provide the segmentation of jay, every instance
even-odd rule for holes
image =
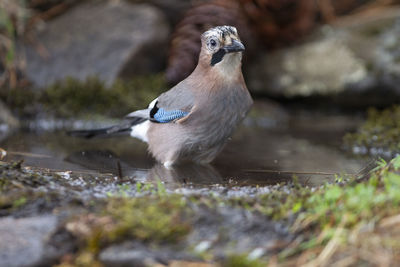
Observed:
[[[146,109],[135,111],[127,115],[125,123],[107,128],[101,129],[76,131],[72,133],[79,136],[90,137],[98,135],[111,134],[124,132],[147,143],[150,152],[156,159],[167,167],[183,161],[189,161],[202,164],[206,164],[212,161],[222,149],[225,143],[248,112],[253,102],[245,84],[241,69],[242,52],[246,50],[239,37],[236,28],[231,26],[219,26],[204,32],[201,36],[201,50],[196,68],[189,76],[171,89],[163,93],[159,97],[152,101]]]

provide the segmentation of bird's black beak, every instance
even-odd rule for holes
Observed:
[[[236,52],[240,52],[245,50],[245,48],[243,44],[240,41],[236,40],[232,40],[232,44],[222,47],[216,52],[212,55],[211,61],[210,65],[213,66],[218,63],[221,62],[225,54]]]
[[[240,41],[236,40],[232,40],[232,44],[227,46],[224,46],[223,49],[226,53],[240,52],[245,50],[245,48],[243,44]]]

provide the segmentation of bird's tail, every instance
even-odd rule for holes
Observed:
[[[137,117],[133,117],[120,124],[104,128],[97,129],[81,130],[68,131],[67,133],[68,135],[76,137],[91,138],[99,136],[106,136],[118,134],[129,134],[131,131],[131,127],[146,121],[146,119]]]

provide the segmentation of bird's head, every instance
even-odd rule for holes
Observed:
[[[206,64],[211,67],[220,69],[220,70],[228,72],[235,69],[240,68],[241,62],[242,53],[241,52],[245,50],[244,46],[241,42],[237,32],[236,28],[231,26],[219,26],[210,29],[202,34],[201,39],[202,44],[200,56],[199,63]]]

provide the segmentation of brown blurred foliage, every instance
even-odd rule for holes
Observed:
[[[176,83],[191,73],[197,64],[198,57],[200,50],[200,36],[203,32],[212,27],[218,25],[232,25],[236,27],[240,33],[241,38],[246,44],[246,46],[251,46],[253,39],[252,32],[248,30],[250,26],[242,13],[238,2],[222,0],[214,0],[216,1],[207,2],[196,5],[187,12],[184,17],[176,27],[172,37],[170,48],[170,54],[168,60],[169,66],[166,73],[167,80],[171,83]]]
[[[316,22],[316,12],[317,8],[314,0],[239,0],[242,11],[251,24],[251,29],[247,29],[255,32],[264,46],[269,47],[278,47],[296,40],[303,35],[308,32],[313,28]]]
[[[399,0],[211,0],[198,3],[188,10],[181,21],[176,27],[172,37],[166,73],[167,80],[172,86],[189,75],[196,66],[200,49],[200,34],[211,27],[221,25],[232,25],[237,27],[240,35],[246,46],[246,55],[250,57],[257,53],[251,49],[270,49],[284,46],[300,40],[305,35],[318,25],[331,22],[341,16],[350,14],[352,12],[363,10],[379,6],[384,6],[399,3]]]

